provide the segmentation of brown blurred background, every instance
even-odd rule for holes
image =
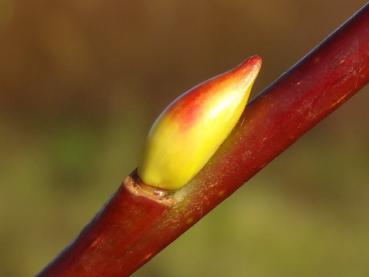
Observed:
[[[31,276],[41,269],[73,238],[118,186],[123,177],[135,168],[146,132],[159,111],[177,95],[199,82],[232,67],[251,54],[261,54],[265,65],[254,89],[255,94],[279,75],[339,25],[366,1],[362,0],[286,0],[276,1],[216,0],[212,1],[184,0],[143,1],[81,0],[50,1],[0,0],[0,268],[0,276]],[[144,276],[369,276],[369,107],[369,92],[365,89],[283,154],[228,200],[134,275]]]

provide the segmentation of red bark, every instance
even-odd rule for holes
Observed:
[[[120,188],[113,196],[101,213],[98,213],[92,221],[86,226],[77,239],[60,254],[39,276],[125,276],[121,274],[125,269],[125,257],[131,255],[129,247],[139,240],[140,236],[153,226],[155,222],[174,202],[162,191],[140,184],[137,178],[127,177]],[[141,257],[143,263],[146,257]]]
[[[160,200],[150,191],[142,194],[140,188],[132,195],[132,189],[127,190],[127,185],[123,185],[103,210],[84,230],[73,244],[42,272],[38,276],[128,276],[162,249],[174,240],[219,203],[227,197],[297,139],[354,94],[369,81],[369,3],[332,35],[268,88],[249,105],[235,130],[203,170],[186,186],[172,195],[166,195],[164,202]],[[128,187],[138,187],[131,183]]]

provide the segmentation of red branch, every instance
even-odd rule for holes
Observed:
[[[173,194],[166,194],[162,191],[149,188],[139,183],[133,174],[125,180],[123,184],[107,205],[83,231],[72,244],[39,274],[39,276],[101,276],[108,277],[129,275],[169,244],[218,204],[230,195],[240,186],[301,136],[354,94],[369,81],[369,3],[320,45],[269,87],[249,105],[235,130],[203,170],[186,186]]]

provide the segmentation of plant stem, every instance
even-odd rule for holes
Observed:
[[[163,192],[141,184],[136,179],[129,176],[124,181],[122,185],[103,209],[84,229],[76,240],[61,253],[39,276],[122,276],[121,267],[124,262],[120,260],[124,258],[124,253],[130,254],[129,247],[133,244],[152,226],[156,219],[161,217],[164,211],[173,205],[173,201],[169,198]]]
[[[369,80],[369,3],[320,45],[271,85],[248,106],[239,123],[230,136],[201,172],[185,187],[172,194],[150,188],[139,183],[134,172],[123,184],[107,205],[83,231],[75,241],[47,267],[38,276],[128,276],[152,257],[169,244],[238,188],[300,137],[364,86]]]

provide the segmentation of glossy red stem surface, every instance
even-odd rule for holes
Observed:
[[[51,263],[38,276],[68,276],[72,277],[77,276],[125,276],[126,266],[125,258],[131,256],[130,246],[136,243],[139,239],[154,223],[156,219],[161,217],[162,213],[170,206],[172,201],[160,196],[160,191],[153,189],[149,191],[144,191],[140,189],[140,185],[132,177],[127,177],[124,181],[122,185],[107,204],[84,229],[73,243],[69,246]],[[141,264],[147,258],[141,257]],[[157,201],[152,201],[154,196]]]
[[[369,4],[362,9],[338,30],[269,87],[249,105],[235,130],[203,170],[186,186],[171,196],[176,203],[172,205],[163,205],[152,199],[144,196],[134,195],[123,185],[110,201],[106,208],[85,228],[76,241],[42,272],[39,276],[128,276],[158,252],[174,240],[208,212],[232,193],[240,186],[301,136],[365,85],[369,80]]]

